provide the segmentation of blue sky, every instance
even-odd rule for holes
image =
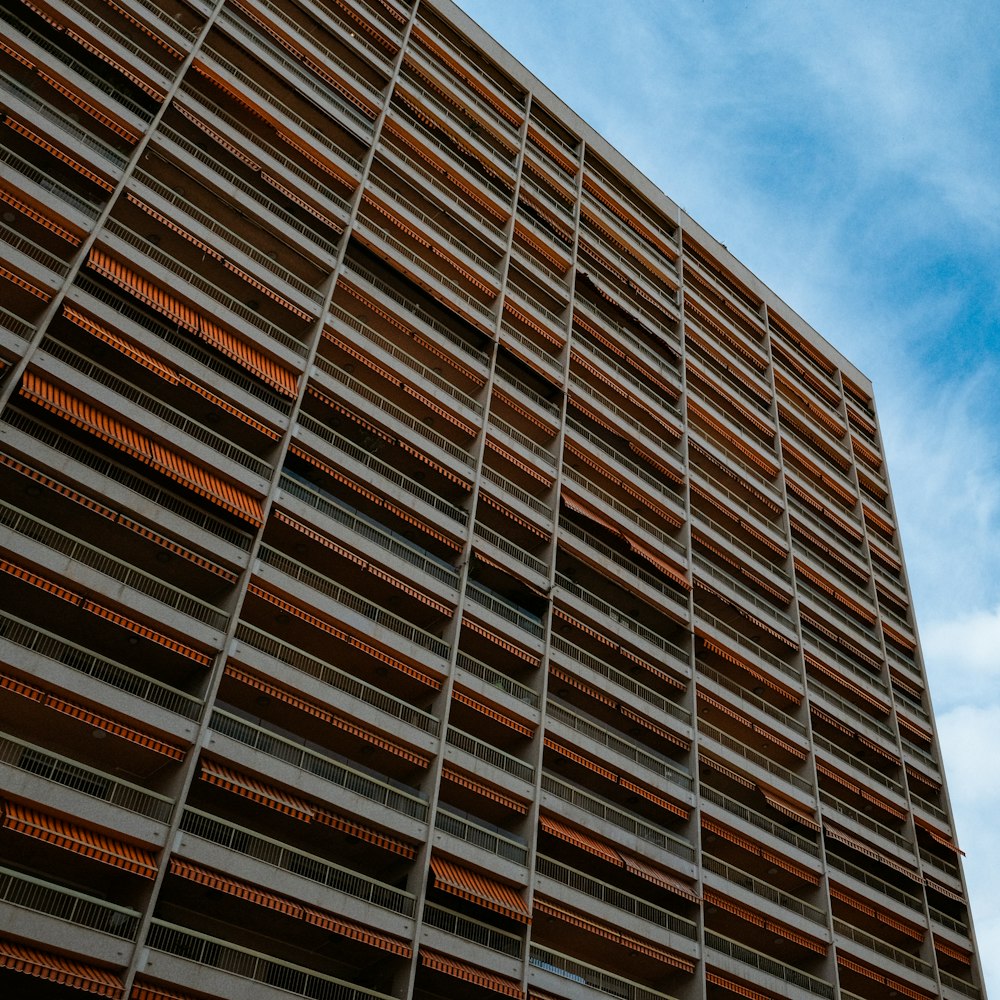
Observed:
[[[807,3],[752,0],[459,0],[461,6],[873,380],[957,825],[988,988],[1000,998],[1000,866],[994,859],[1000,823],[1000,272],[1000,3],[931,3],[924,0],[811,0]]]

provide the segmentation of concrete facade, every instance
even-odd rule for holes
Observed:
[[[242,998],[566,998],[985,998],[869,380],[448,0],[9,0],[0,16],[0,363],[0,730],[0,989],[16,997]]]

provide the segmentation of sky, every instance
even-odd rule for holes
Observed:
[[[1000,49],[1000,4],[970,0],[948,3],[905,0],[457,0],[460,6],[872,380],[952,801],[988,993],[1000,1000],[1000,864],[994,860],[1000,826]]]

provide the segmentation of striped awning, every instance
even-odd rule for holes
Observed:
[[[497,788],[463,773],[446,762],[442,768],[442,779],[461,786],[486,799],[496,802],[516,813],[523,814],[527,813],[527,804],[503,792]]]
[[[923,880],[917,871],[883,853],[855,837],[829,824],[824,824],[823,831],[827,836],[856,850],[861,853],[890,867],[920,884]]]
[[[315,821],[408,859],[414,858],[416,854],[415,848],[403,841],[382,832],[374,828],[321,808],[315,815]]]
[[[706,970],[706,981],[736,995],[743,997],[747,1000],[772,1000],[771,996],[757,991],[727,977],[710,970]]]
[[[103,835],[80,825],[69,823],[54,816],[11,802],[3,802],[2,828],[40,840],[135,874],[154,879],[157,871],[155,855],[151,851],[133,846],[121,840]]]
[[[97,967],[31,948],[9,941],[0,940],[0,967],[48,981],[64,985],[114,1000],[121,1000],[124,996],[124,984],[118,976]]]
[[[693,902],[700,902],[700,897],[690,885],[651,862],[638,856],[622,850],[620,854],[626,868],[630,872],[683,898]]]
[[[310,822],[315,816],[315,810],[308,802],[282,790],[236,770],[224,766],[210,759],[206,759],[201,762],[200,777],[207,782],[305,822]]]
[[[420,952],[421,963],[428,968],[474,984],[496,993],[522,1000],[524,996],[519,984],[513,980],[447,956],[422,948]]]
[[[790,818],[818,832],[821,827],[815,816],[815,810],[804,805],[791,798],[776,791],[763,786],[759,786],[761,792],[770,806]]]
[[[214,474],[118,419],[75,397],[29,370],[24,376],[20,390],[22,396],[138,460],[233,514],[255,525],[263,523],[260,502],[244,491],[229,484]]]
[[[624,862],[620,853],[612,846],[604,841],[562,821],[542,815],[540,819],[540,825],[542,830],[591,854],[620,867],[624,866]]]
[[[432,856],[430,862],[435,887],[502,914],[521,923],[530,923],[530,913],[516,890],[496,880],[436,856]]]

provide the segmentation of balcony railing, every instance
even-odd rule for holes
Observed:
[[[560,587],[610,618],[624,629],[673,657],[683,663],[687,661],[686,653],[679,647],[670,641],[647,627],[571,579],[563,573],[556,573],[556,582]]]
[[[299,412],[298,423],[305,429],[383,478],[402,491],[423,502],[462,525],[468,523],[468,515],[466,511],[448,502],[419,483],[399,472],[392,466],[375,457],[372,453],[330,428],[309,414]]]
[[[547,520],[551,521],[553,510],[551,506],[521,488],[498,472],[489,467],[484,465],[481,471],[483,479],[497,486],[505,492],[519,501],[529,508],[543,515]]]
[[[453,383],[400,348],[397,343],[384,336],[372,326],[354,316],[339,306],[333,305],[330,310],[340,324],[344,324],[401,363],[437,389],[451,396],[474,413],[482,415],[484,408],[482,404],[456,387]]]
[[[923,901],[922,897],[905,892],[883,879],[871,874],[864,869],[833,853],[828,849],[826,855],[828,866],[845,874],[898,903],[914,911],[921,912],[923,908]]]
[[[446,735],[446,743],[471,755],[486,764],[531,784],[534,780],[535,768],[521,759],[453,726],[449,726]]]
[[[693,787],[693,781],[689,774],[671,762],[657,755],[555,702],[551,700],[547,703],[548,718],[559,722],[586,737],[600,744],[609,751],[616,753],[659,776],[665,782],[687,791]]]
[[[691,713],[685,708],[672,702],[657,692],[585,650],[557,634],[553,634],[550,639],[552,648],[580,664],[592,670],[666,714],[684,723],[690,723]],[[687,654],[680,654],[683,662],[687,662]]]
[[[306,483],[289,473],[282,473],[279,482],[281,489],[337,523],[402,560],[453,588],[457,588],[460,576],[447,564],[398,534],[372,520],[331,495]]]
[[[782,661],[751,639],[716,616],[696,606],[695,617],[705,622],[718,631],[734,640],[738,644],[751,652],[754,658],[793,680],[798,684],[802,684],[802,678],[799,672],[791,665]]]
[[[235,639],[302,673],[315,678],[331,688],[358,699],[398,721],[415,727],[432,735],[437,735],[440,728],[440,721],[429,713],[421,710],[375,686],[277,639],[250,625],[240,622],[236,628]]]
[[[392,1000],[390,996],[351,984],[341,979],[259,953],[224,940],[203,934],[157,919],[152,919],[144,944],[151,950],[173,955],[193,964],[192,976],[198,967],[205,967],[227,973],[239,979],[262,984],[289,994],[316,1000]],[[234,985],[232,995],[239,995],[242,990]]]
[[[864,812],[853,807],[827,792],[820,789],[820,800],[824,806],[839,813],[892,843],[908,855],[913,855],[913,846],[906,838],[879,821],[873,819]]]
[[[691,940],[697,939],[697,922],[679,916],[666,909],[552,859],[539,855],[536,862],[536,873],[557,882],[600,902],[604,905],[618,909]]]
[[[533,570],[540,575],[547,576],[548,572],[548,564],[512,542],[498,532],[481,523],[476,523],[473,530],[476,537],[482,539],[492,545],[517,562]]]
[[[88,544],[14,507],[0,501],[0,526],[23,537],[36,541],[65,557],[91,569],[126,588],[137,592],[186,616],[216,629],[224,629],[229,617],[219,609],[134,567],[130,564],[106,553],[100,548]]]
[[[705,946],[737,961],[783,981],[788,984],[807,991],[826,1000],[833,1000],[835,989],[833,984],[814,976],[723,936],[713,931],[705,931]]]
[[[608,823],[685,860],[694,860],[694,849],[688,841],[671,833],[659,825],[655,825],[601,798],[569,784],[545,771],[542,777],[542,791],[574,806],[603,821]]]
[[[818,858],[820,852],[817,844],[777,823],[721,792],[702,782],[700,786],[700,793],[702,798],[737,816],[745,822],[779,839],[805,853]]]
[[[98,655],[83,647],[65,640],[56,635],[13,616],[0,612],[0,638],[72,669],[97,681],[134,696],[189,720],[198,720],[204,703],[200,699],[155,680],[129,667]]]
[[[808,921],[825,927],[827,919],[825,911],[754,876],[719,859],[703,853],[702,864],[704,869],[720,876],[728,882],[755,895],[768,900],[781,908],[792,912]]]
[[[536,638],[541,638],[544,634],[544,626],[540,619],[514,604],[495,592],[473,580],[468,580],[466,591],[467,600],[486,609],[521,630]]]
[[[520,936],[501,930],[481,921],[468,917],[430,902],[425,902],[423,910],[423,918],[424,924],[435,928],[501,954],[518,959],[522,958],[524,942]]]
[[[924,848],[920,848],[919,854],[923,864],[944,873],[956,881],[960,881],[960,870],[957,864],[951,862],[937,856]]]
[[[377,907],[412,917],[415,907],[415,898],[413,894],[252,831],[245,827],[189,807],[184,809],[179,827],[183,832],[269,866],[309,880],[327,889],[348,895]],[[182,846],[178,853],[185,853]]]
[[[873,767],[826,738],[817,732],[814,736],[815,745],[819,747],[863,774],[872,781],[902,796],[904,792],[902,784],[885,774],[882,769]]]
[[[467,843],[520,865],[526,865],[529,851],[523,841],[515,840],[511,834],[475,821],[470,817],[463,816],[443,808],[439,808],[435,818],[435,829],[439,831],[455,837]]]
[[[456,661],[458,667],[485,681],[490,685],[509,694],[516,699],[532,707],[537,707],[539,703],[539,695],[529,687],[513,679],[501,671],[463,652],[459,652]]]
[[[653,990],[631,981],[557,952],[534,945],[533,944],[530,949],[529,964],[534,967],[608,995],[625,1000],[677,1000],[672,995]]]
[[[35,114],[99,156],[114,168],[116,172],[126,166],[127,158],[107,144],[98,139],[68,116],[64,114],[4,73],[0,72],[0,93],[14,96],[30,107]]]
[[[250,549],[250,540],[248,536],[149,481],[131,472],[100,454],[82,446],[59,432],[38,422],[21,412],[8,408],[1,418],[4,423],[26,434],[38,442],[93,470],[103,477],[120,485],[143,499],[142,503],[153,505],[173,514],[243,550]]]
[[[933,966],[929,963],[882,940],[838,918],[834,918],[833,925],[835,933],[867,948],[898,964],[929,977],[933,975]]]
[[[939,973],[942,986],[974,1000],[979,1000],[982,996],[982,990],[977,986],[967,980],[954,975],[941,969]]]
[[[698,674],[706,677],[723,688],[735,695],[742,701],[752,706],[758,711],[779,722],[787,728],[801,736],[805,736],[807,731],[806,726],[799,722],[791,716],[777,708],[763,698],[741,686],[721,671],[706,663],[698,663]],[[744,712],[745,716],[749,718],[750,713]]]
[[[853,704],[810,676],[807,680],[809,690],[856,722],[862,731],[867,730],[873,731],[895,745],[896,739],[891,729],[858,708]]]
[[[699,733],[713,740],[776,777],[781,779],[811,796],[813,792],[812,782],[786,768],[714,726],[704,721],[699,721]]]
[[[795,627],[794,616],[776,607],[730,573],[695,552],[692,557],[696,570],[738,594],[742,605],[748,605],[754,609],[755,613],[759,613],[794,634]]]
[[[138,930],[140,916],[138,912],[74,890],[0,866],[0,900],[14,906],[108,934],[129,941],[134,940]]]
[[[397,813],[420,820],[426,819],[428,808],[426,800],[412,792],[393,787],[388,782],[363,773],[345,762],[217,709],[211,715],[210,726],[216,732],[304,772],[312,774]]]

